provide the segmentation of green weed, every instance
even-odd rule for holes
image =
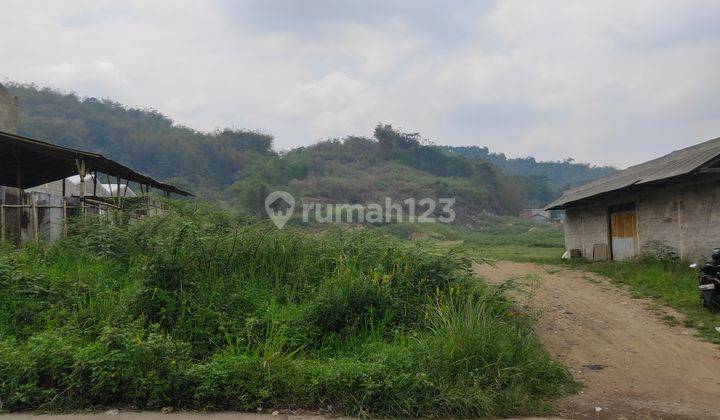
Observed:
[[[269,224],[239,224],[222,214],[191,208],[179,208],[169,214],[131,224],[92,219],[72,227],[73,234],[49,247],[29,246],[18,250],[2,247],[0,259],[0,409],[10,411],[31,409],[66,410],[125,405],[148,409],[170,405],[179,408],[252,410],[261,407],[319,410],[332,406],[334,411],[347,414],[397,417],[442,416],[470,417],[544,412],[551,398],[572,391],[574,386],[567,371],[547,357],[535,338],[529,320],[513,317],[508,301],[495,289],[473,286],[469,271],[474,260],[452,248],[428,247],[394,239],[374,229],[341,230],[312,233],[291,228],[279,231]]]

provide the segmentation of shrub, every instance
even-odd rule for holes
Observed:
[[[189,208],[179,208],[165,216],[128,224],[116,219],[111,223],[94,220],[78,225],[76,233],[46,248],[36,246],[0,252],[0,399],[3,410],[43,408],[56,410],[114,405],[154,408],[169,405],[180,408],[254,410],[259,407],[326,409],[354,415],[414,416],[467,416],[500,415],[541,410],[545,399],[565,392],[571,383],[566,370],[550,361],[534,339],[530,324],[508,316],[508,302],[492,290],[473,288],[469,272],[471,261],[455,251],[440,252],[386,237],[376,230],[330,231],[318,235],[292,229],[278,230],[267,224],[233,223],[221,214]]]

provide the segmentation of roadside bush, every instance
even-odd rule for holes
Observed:
[[[355,415],[416,416],[464,416],[497,415],[541,411],[547,399],[568,391],[572,386],[568,373],[544,354],[527,322],[509,316],[509,303],[491,289],[473,287],[469,275],[471,261],[457,252],[432,250],[387,237],[375,230],[331,231],[316,234],[290,229],[280,231],[267,224],[231,223],[225,215],[182,207],[166,215],[130,224],[90,221],[74,234],[46,248],[34,246],[0,252],[0,398],[2,410],[43,409],[59,410],[124,405],[150,409],[169,405],[180,408],[253,410],[264,407],[328,410]]]
[[[651,241],[644,245],[641,250],[641,259],[650,260],[661,261],[673,263],[679,263],[681,260],[677,249],[665,243],[657,241]]]

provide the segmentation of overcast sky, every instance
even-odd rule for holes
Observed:
[[[129,105],[154,107],[181,124],[203,130],[225,127],[258,129],[275,135],[277,150],[350,134],[369,135],[377,122],[389,122],[408,131],[418,132],[438,144],[486,146],[509,155],[553,159],[572,157],[579,161],[626,166],[720,135],[720,1],[670,1],[650,0],[598,1],[343,1],[339,0],[173,1],[4,1],[0,21],[0,79],[37,83],[86,96],[109,97]]]

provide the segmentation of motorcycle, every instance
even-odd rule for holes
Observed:
[[[698,264],[694,263],[689,266],[694,269],[696,268],[700,271],[698,275],[700,296],[704,307],[714,313],[720,312],[720,267],[712,264],[705,264],[701,266]]]

